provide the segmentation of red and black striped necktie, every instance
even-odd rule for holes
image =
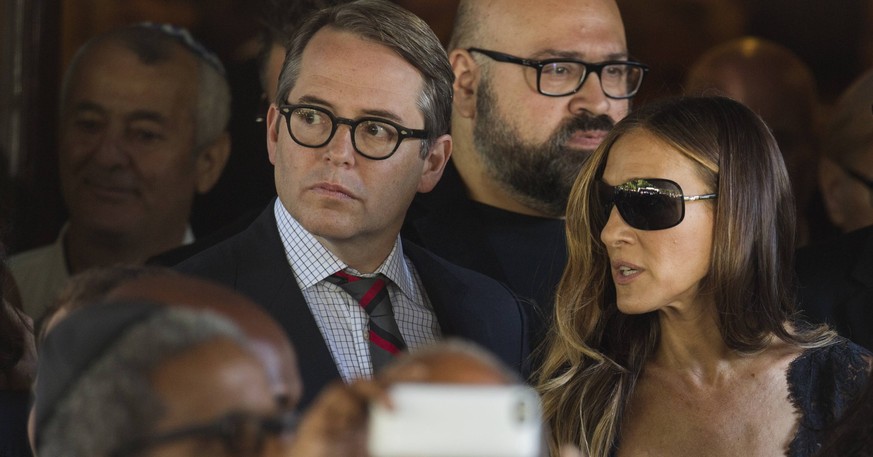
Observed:
[[[401,351],[406,350],[406,345],[403,340],[395,319],[387,287],[387,278],[381,274],[371,277],[359,277],[340,271],[327,278],[328,281],[339,286],[356,300],[369,316],[368,330],[370,351],[374,373],[389,362]]]

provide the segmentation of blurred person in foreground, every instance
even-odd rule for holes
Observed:
[[[69,276],[92,267],[122,263],[141,264],[154,255],[194,240],[188,223],[194,194],[208,192],[219,178],[229,154],[229,138],[225,130],[230,114],[230,95],[222,64],[185,30],[171,25],[143,23],[114,30],[93,38],[79,49],[63,78],[60,101],[61,114],[59,164],[61,187],[69,218],[54,244],[15,255],[8,262],[20,288],[25,312],[35,318],[39,316]]]
[[[368,456],[367,447],[369,421],[369,407],[377,401],[392,407],[388,392],[390,387],[402,383],[412,383],[437,385],[498,386],[521,385],[521,378],[492,355],[471,343],[456,339],[449,339],[426,347],[415,353],[407,354],[395,360],[373,380],[360,380],[348,385],[335,384],[325,389],[312,406],[302,418],[290,455],[303,455],[311,457],[344,456]],[[570,445],[562,449],[561,457],[570,457],[578,455]],[[446,436],[446,440],[451,441],[454,437]]]
[[[211,311],[229,319],[245,333],[254,352],[268,371],[271,387],[277,402],[286,409],[295,410],[302,395],[302,383],[297,365],[295,352],[284,331],[271,317],[252,301],[226,287],[196,278],[187,276],[166,268],[147,266],[114,266],[95,268],[73,276],[68,281],[59,296],[55,305],[48,309],[39,324],[39,343],[45,340],[46,334],[72,312],[108,301],[121,301],[144,300],[169,306]]]
[[[555,452],[559,443],[576,443],[593,457],[637,455],[763,455],[812,456],[824,439],[824,429],[842,414],[861,392],[869,377],[872,354],[821,326],[812,326],[796,320],[791,268],[794,250],[795,222],[789,179],[778,147],[767,125],[746,106],[721,96],[669,100],[641,108],[615,126],[580,174],[571,193],[567,224],[570,259],[559,288],[555,322],[538,385]]]
[[[282,456],[284,437],[294,423],[294,412],[283,411],[273,395],[267,370],[255,354],[243,333],[230,321],[211,312],[193,310],[140,301],[98,303],[72,312],[49,331],[40,351],[39,372],[35,387],[35,449],[39,456],[128,456],[146,454],[156,456],[252,455]]]

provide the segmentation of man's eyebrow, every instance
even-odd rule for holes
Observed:
[[[163,115],[157,112],[148,110],[137,110],[125,116],[126,121],[141,121],[139,120],[151,121],[163,124],[167,122],[167,118]]]
[[[316,96],[310,95],[304,95],[299,98],[296,103],[303,103],[308,104],[321,105],[327,108],[334,109],[333,105],[329,102]]]
[[[77,113],[86,112],[96,112],[100,114],[105,114],[106,110],[101,106],[95,103],[86,101],[81,101],[72,106],[72,111]]]
[[[597,63],[584,57],[581,53],[573,51],[565,51],[554,49],[545,49],[534,54],[534,59],[542,60],[552,58],[566,58],[575,60],[579,60],[591,63]],[[629,56],[627,52],[615,52],[607,55],[605,59],[601,59],[600,61],[620,60],[628,60]]]
[[[401,124],[404,122],[400,117],[400,116],[390,111],[381,109],[364,109],[362,113],[366,116],[379,117]],[[304,95],[299,98],[297,103],[303,103],[319,105],[329,109],[333,111],[335,108],[331,103],[319,97],[310,95]]]
[[[124,119],[128,122],[142,120],[151,121],[159,123],[166,123],[167,119],[165,116],[155,111],[149,110],[137,110],[126,115]],[[107,110],[95,103],[86,101],[76,103],[73,107],[73,111],[77,113],[82,113],[93,112],[102,115],[107,115]]]

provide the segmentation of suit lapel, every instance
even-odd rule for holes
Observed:
[[[459,282],[455,276],[432,258],[424,253],[423,249],[411,243],[403,242],[404,253],[409,257],[416,269],[422,281],[425,292],[430,301],[444,336],[457,336],[472,339],[485,325],[480,316],[476,313],[464,310],[461,304],[466,303],[467,288]]]
[[[492,281],[484,276],[480,279],[460,278],[452,271],[446,268],[436,257],[417,245],[404,241],[403,246],[404,252],[414,264],[441,328],[444,337],[454,336],[471,341],[488,350],[520,373],[526,373],[527,369],[525,358],[528,353],[524,311],[516,301],[513,309],[511,294],[508,289],[503,289],[504,295],[498,297],[474,298],[469,286],[480,281]],[[501,285],[494,284],[498,291]],[[481,284],[485,287],[487,282]]]
[[[237,289],[244,292],[261,304],[286,331],[295,347],[304,385],[304,392],[301,407],[306,406],[323,387],[340,376],[328,348],[296,282],[293,271],[287,261],[271,204],[265,212],[241,235],[240,246],[244,250],[237,274]]]

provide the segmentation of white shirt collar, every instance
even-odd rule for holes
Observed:
[[[351,274],[363,275],[349,266],[326,248],[289,213],[280,200],[276,199],[274,207],[274,212],[287,259],[293,270],[299,287],[305,289],[316,284],[337,271],[348,269]],[[398,234],[391,251],[386,259],[376,270],[374,274],[379,273],[383,274],[398,286],[405,295],[412,296],[414,280],[403,255],[401,239]]]

